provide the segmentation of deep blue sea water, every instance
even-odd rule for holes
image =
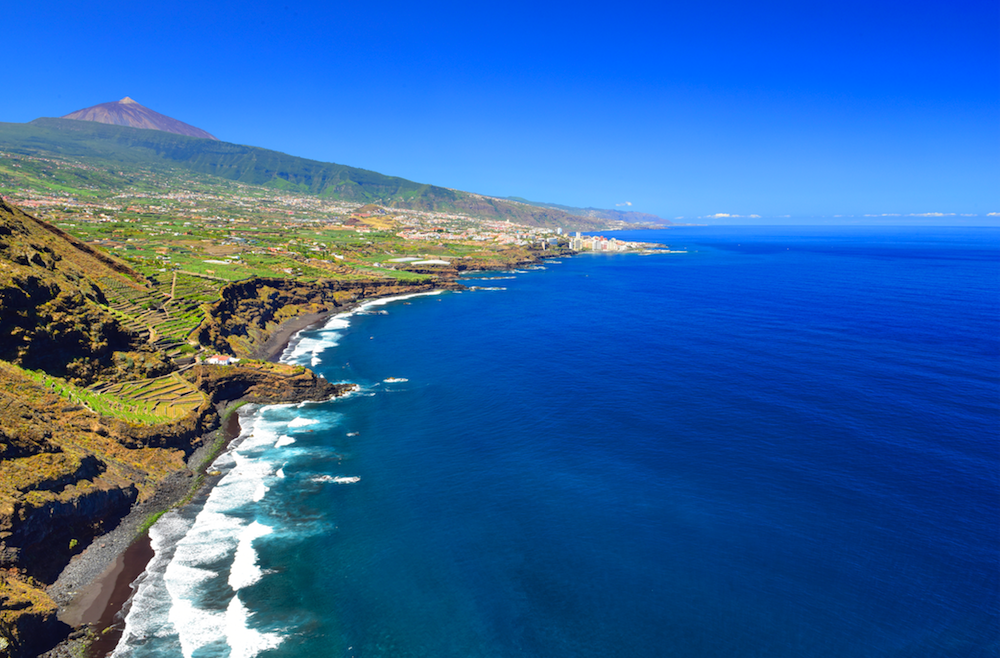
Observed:
[[[205,503],[165,516],[151,532],[158,555],[139,584],[118,656],[456,656],[903,657],[1000,656],[1000,228],[689,227],[616,236],[662,242],[688,254],[584,254],[529,271],[491,274],[468,284],[505,289],[423,296],[367,307],[389,313],[334,318],[325,328],[303,333],[284,357],[362,389],[337,401],[266,408],[243,418],[244,440],[218,462],[227,475]]]

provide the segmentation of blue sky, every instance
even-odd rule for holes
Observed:
[[[470,191],[581,206],[632,209],[695,222],[720,213],[711,222],[868,215],[908,216],[942,212],[941,221],[959,223],[1000,211],[1000,2],[735,2],[559,4],[540,2],[303,3],[177,2],[171,4],[24,2],[5,8],[5,96],[0,121],[24,122],[130,96],[147,107],[207,130],[220,138]]]

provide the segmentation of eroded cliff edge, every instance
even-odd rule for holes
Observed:
[[[68,562],[88,549],[95,538],[111,528],[136,504],[154,496],[158,484],[172,474],[188,471],[187,460],[219,424],[218,406],[235,398],[261,402],[293,402],[331,398],[344,392],[349,386],[332,384],[304,368],[270,364],[231,367],[198,365],[184,373],[206,395],[202,405],[176,422],[152,426],[134,425],[95,414],[79,406],[67,405],[55,395],[33,390],[33,382],[8,371],[0,372],[0,410],[6,421],[1,436],[6,454],[0,465],[0,558],[0,655],[32,656],[50,647],[71,630],[56,619],[57,607],[46,591]]]
[[[302,282],[290,279],[255,278],[228,285],[221,291],[221,299],[208,307],[208,314],[196,333],[199,342],[220,352],[240,357],[266,358],[279,346],[273,339],[284,325],[298,318],[317,318],[347,308],[361,300],[423,292],[438,289],[462,289],[460,285],[451,280],[431,280],[415,283],[405,283],[391,279],[357,280],[322,280],[315,282]]]

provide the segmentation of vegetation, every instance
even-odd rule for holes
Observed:
[[[586,212],[575,214],[554,206],[534,205],[517,200],[493,198],[410,181],[344,165],[315,161],[265,149],[156,131],[65,119],[43,118],[27,124],[0,123],[0,141],[10,151],[21,154],[43,154],[66,158],[85,158],[94,168],[54,175],[37,172],[36,183],[45,183],[52,189],[93,189],[117,187],[115,179],[127,176],[125,168],[136,165],[160,168],[177,167],[191,174],[203,174],[293,194],[318,196],[322,199],[363,203],[373,202],[386,206],[429,212],[461,213],[478,218],[508,220],[527,225],[591,230],[608,227],[621,220],[614,216],[609,219]]]
[[[149,530],[167,510],[162,510],[149,514],[138,527],[136,531],[136,536],[141,537],[147,534]]]
[[[217,403],[242,398],[259,402],[327,398],[341,390],[303,368],[254,360],[284,322],[301,315],[327,313],[363,298],[453,286],[461,271],[509,267],[536,261],[540,253],[560,253],[552,232],[457,213],[385,207],[410,203],[438,207],[464,194],[250,148],[173,135],[81,122],[46,120],[27,126],[0,124],[0,270],[0,645],[25,646],[14,628],[30,628],[32,638],[52,636],[55,604],[44,592],[62,566],[138,502],[149,498],[166,475],[188,469],[186,461],[218,425]],[[215,351],[243,357],[237,368],[198,364]],[[203,470],[226,445],[219,436],[196,472]],[[275,171],[269,179],[251,161]],[[157,519],[146,518],[142,533]]]
[[[39,371],[23,371],[28,377],[72,403],[78,404],[97,414],[120,419],[133,424],[158,424],[184,417],[197,409],[205,400],[205,395],[174,373],[164,377],[103,386],[96,389],[82,388]],[[0,368],[16,367],[0,362]]]

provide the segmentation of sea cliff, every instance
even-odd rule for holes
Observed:
[[[254,363],[244,366],[194,366],[184,376],[206,394],[204,404],[176,422],[153,426],[133,425],[60,404],[56,397],[34,401],[43,403],[41,409],[21,401],[15,393],[29,383],[8,372],[1,372],[3,411],[24,421],[14,434],[18,439],[6,441],[9,431],[5,426],[4,447],[20,457],[7,457],[0,464],[4,500],[0,511],[0,656],[34,656],[67,635],[71,629],[57,619],[58,607],[47,591],[70,561],[93,558],[95,538],[115,527],[134,505],[154,498],[161,484],[171,476],[186,475],[187,488],[201,486],[199,465],[192,456],[209,447],[220,424],[219,408],[234,401],[285,402],[325,399],[344,393],[350,386],[330,383],[306,369],[267,363]]]

